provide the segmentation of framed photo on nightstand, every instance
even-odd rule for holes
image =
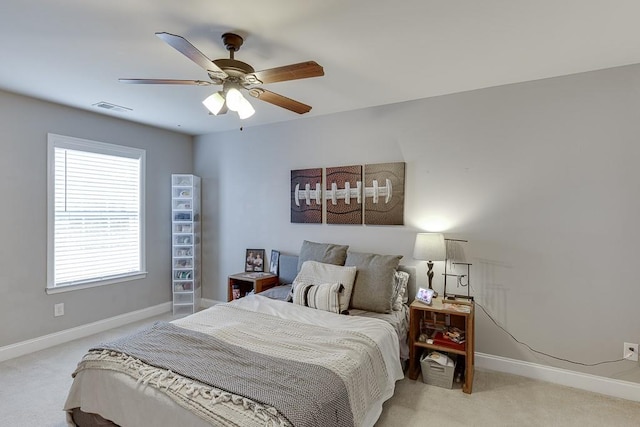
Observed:
[[[245,272],[264,272],[264,265],[265,249],[247,249],[245,259]]]
[[[428,305],[431,305],[434,292],[432,289],[419,288],[415,298],[420,301]]]
[[[269,270],[271,274],[278,276],[279,272],[279,260],[280,252],[275,250],[271,250],[270,259],[270,266]]]

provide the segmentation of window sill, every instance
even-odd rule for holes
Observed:
[[[98,281],[85,282],[76,284],[53,287],[46,287],[46,294],[55,294],[96,287],[114,284],[146,278],[147,272],[140,272],[129,275],[115,277]]]

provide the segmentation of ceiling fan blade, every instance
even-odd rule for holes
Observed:
[[[186,80],[164,79],[136,79],[120,78],[119,81],[123,83],[134,84],[162,84],[185,85],[193,85],[206,86],[214,83],[208,81],[194,80]]]
[[[255,84],[260,83],[271,83],[292,80],[323,76],[324,74],[323,67],[318,64],[314,61],[309,61],[265,70],[263,70],[246,75],[248,81]],[[253,77],[259,81],[257,82],[252,82],[251,79]]]
[[[248,91],[250,95],[261,100],[272,104],[289,110],[299,114],[303,114],[308,112],[313,108],[310,106],[302,103],[278,94],[259,88],[253,88]]]
[[[156,35],[165,42],[214,76],[221,79],[224,79],[229,76],[212,61],[189,42],[187,40],[180,36],[164,32],[157,32]]]

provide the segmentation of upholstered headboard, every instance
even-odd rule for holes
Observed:
[[[296,276],[298,271],[297,268],[298,260],[298,256],[292,255],[281,254],[279,258],[279,278],[280,284],[288,284],[292,283]]]
[[[298,263],[298,256],[292,255],[281,254],[279,260],[279,280],[281,284],[287,284],[292,283],[296,276],[298,271],[297,269]],[[397,269],[409,273],[408,291],[409,303],[413,301],[418,289],[416,271],[416,266],[410,266],[400,265]]]

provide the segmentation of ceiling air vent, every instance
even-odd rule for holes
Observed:
[[[133,109],[121,106],[102,101],[91,105],[100,108],[117,112],[126,112],[133,111],[131,110]]]

